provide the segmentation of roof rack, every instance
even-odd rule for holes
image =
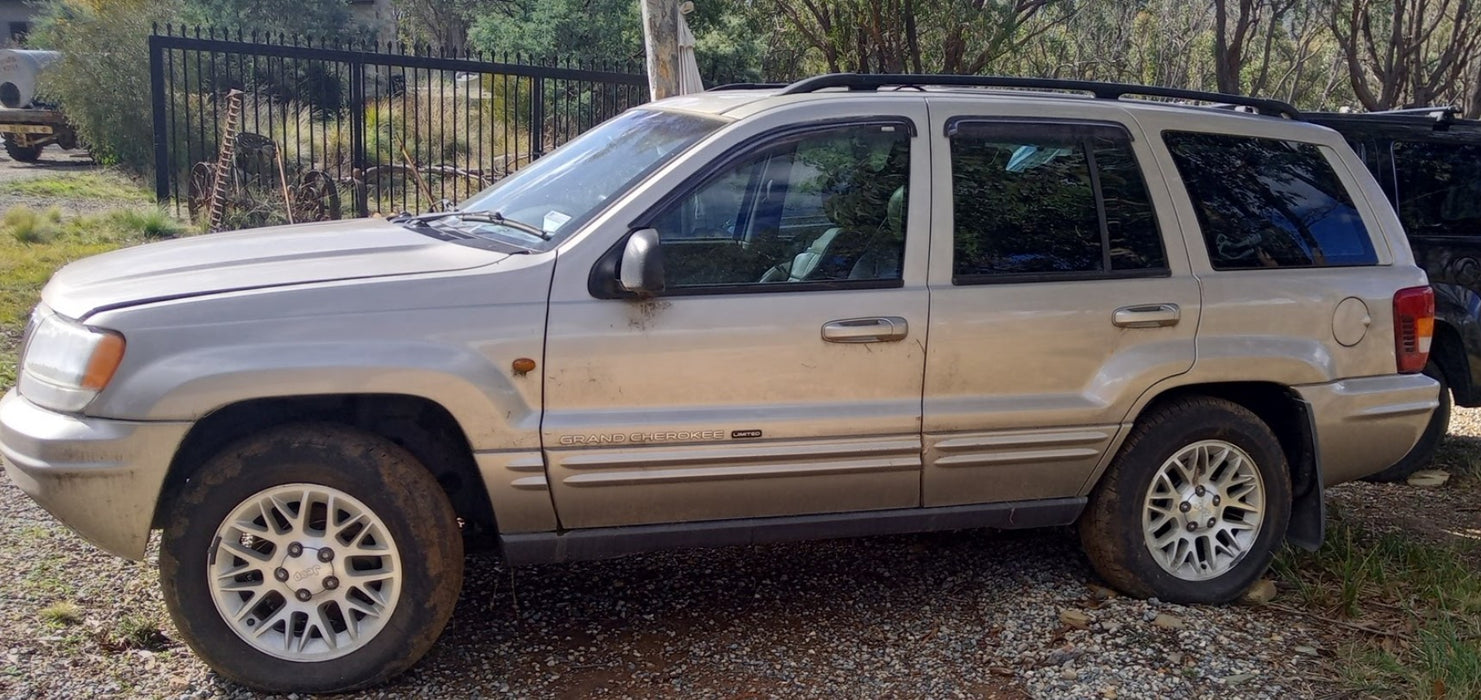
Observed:
[[[891,86],[907,87],[930,86],[962,86],[1070,91],[1089,93],[1099,99],[1115,100],[1127,96],[1155,97],[1190,100],[1247,107],[1261,114],[1279,116],[1295,120],[1301,119],[1301,111],[1282,101],[1211,92],[1162,87],[1075,80],[997,76],[835,73],[804,79],[787,85],[779,94],[786,95],[807,93],[830,88],[843,88],[859,91]]]
[[[1367,113],[1381,115],[1419,115],[1428,116],[1432,115],[1439,119],[1449,118],[1461,114],[1461,109],[1457,106],[1449,105],[1447,106],[1417,107],[1386,110]]]
[[[787,87],[788,83],[772,82],[740,82],[720,85],[708,88],[704,91],[708,92],[757,89],[778,89]]]

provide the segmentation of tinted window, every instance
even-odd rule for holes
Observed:
[[[1268,139],[1209,134],[1168,132],[1164,137],[1193,203],[1213,267],[1219,270],[1270,267],[1316,267],[1376,264],[1376,255],[1367,231],[1349,195],[1319,147],[1309,144]]]
[[[1139,168],[1123,133],[1113,128],[982,123],[963,127],[952,139],[954,223],[954,275],[958,282],[989,281],[1013,274],[1075,275],[1164,268],[1165,259],[1155,218]]]
[[[669,289],[744,286],[766,287],[788,283],[899,280],[904,249],[910,137],[903,126],[849,127],[808,135],[764,148],[719,173],[654,218],[665,257],[666,284]]]
[[[1481,236],[1481,145],[1447,143],[1395,142],[1393,151],[1397,182],[1398,212],[1409,235],[1461,236]]]

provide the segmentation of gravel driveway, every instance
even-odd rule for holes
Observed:
[[[420,665],[391,684],[361,696],[680,697],[1284,697],[1313,695],[1322,681],[1320,657],[1330,645],[1321,630],[1272,608],[1175,606],[1104,596],[1067,529],[1017,533],[971,532],[663,553],[612,561],[507,570],[492,553],[473,556],[463,597],[445,637]],[[0,481],[0,570],[8,573],[0,606],[0,696],[18,698],[92,696],[237,696],[246,691],[217,679],[178,642],[161,606],[154,562],[131,564],[100,553],[45,515],[7,479]],[[76,622],[45,622],[42,610],[61,600],[75,601],[81,612]],[[1060,623],[1065,610],[1084,612],[1089,621],[1085,630]]]

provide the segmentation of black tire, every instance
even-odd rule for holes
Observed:
[[[26,163],[34,163],[39,160],[43,149],[41,146],[21,146],[11,137],[8,136],[4,138],[4,145],[6,153],[13,160]]]
[[[234,444],[205,462],[169,506],[160,555],[160,576],[166,605],[185,642],[217,672],[236,682],[264,691],[314,693],[345,691],[382,682],[412,666],[432,647],[451,615],[463,580],[463,546],[453,508],[437,481],[410,453],[384,438],[333,424],[302,424],[275,428]],[[338,658],[313,662],[284,659],[264,653],[245,641],[223,620],[208,583],[218,528],[245,500],[275,486],[302,483],[332,488],[356,498],[382,521],[400,556],[401,579],[394,609],[385,623],[365,644]],[[343,566],[353,566],[346,555]]]
[[[1290,516],[1291,488],[1289,473],[1281,446],[1270,428],[1250,410],[1229,401],[1204,396],[1179,400],[1161,407],[1139,420],[1106,473],[1102,476],[1078,525],[1084,550],[1096,572],[1111,585],[1127,594],[1180,603],[1224,603],[1235,599],[1263,575],[1285,535]],[[1186,580],[1170,573],[1154,560],[1143,533],[1143,508],[1154,478],[1164,463],[1185,448],[1203,440],[1221,440],[1240,448],[1252,459],[1263,484],[1264,518],[1250,545],[1225,573],[1205,580]]]
[[[1424,374],[1440,383],[1439,404],[1417,443],[1400,461],[1380,472],[1364,477],[1365,481],[1385,483],[1400,482],[1404,481],[1416,471],[1428,467],[1432,462],[1447,433],[1453,402],[1448,381],[1436,362],[1431,360],[1424,369]]]

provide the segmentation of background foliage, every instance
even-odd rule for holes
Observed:
[[[1382,109],[1452,103],[1476,118],[1481,112],[1481,0],[698,0],[688,20],[696,35],[700,65],[711,81],[782,80],[829,71],[980,73],[1108,80],[1261,95],[1287,100],[1304,109]],[[34,43],[63,50],[67,55],[46,80],[52,94],[63,103],[99,156],[141,170],[148,169],[149,127],[146,39],[151,22],[202,23],[268,32],[345,39],[362,38],[370,29],[358,26],[346,0],[41,0],[43,15]],[[377,38],[481,50],[502,58],[506,53],[587,63],[641,66],[643,48],[638,0],[393,0],[394,26]]]

